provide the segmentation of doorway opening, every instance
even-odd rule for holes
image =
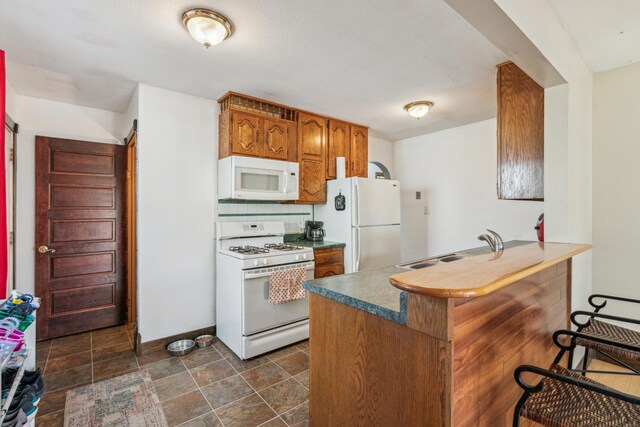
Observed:
[[[16,281],[16,258],[15,247],[16,235],[15,237],[16,224],[17,176],[17,158],[16,147],[18,126],[7,113],[5,119],[5,157],[6,197],[7,239],[8,243],[7,270],[6,295],[9,295],[11,291],[15,289]]]
[[[124,140],[126,147],[126,196],[125,205],[126,238],[127,292],[127,322],[129,325],[133,324],[136,329],[135,335],[137,340],[137,260],[137,222],[136,224],[137,200],[137,120],[134,120],[132,129],[129,134]]]
[[[385,165],[377,161],[373,161],[368,163],[368,177],[370,178],[390,180],[391,176],[388,169]]]

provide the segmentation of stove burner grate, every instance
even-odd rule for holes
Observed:
[[[253,246],[246,245],[248,246],[233,246],[229,247],[229,251],[238,253],[243,254],[251,255],[255,254],[259,254],[268,253],[270,249]]]
[[[277,250],[282,251],[291,251],[305,249],[302,247],[284,243],[274,243],[272,244],[266,244],[265,243],[264,248]]]

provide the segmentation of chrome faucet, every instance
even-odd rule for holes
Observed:
[[[487,229],[488,234],[482,234],[478,236],[478,240],[485,241],[490,247],[493,252],[496,253],[503,251],[504,247],[504,243],[502,239],[499,234],[492,230]]]

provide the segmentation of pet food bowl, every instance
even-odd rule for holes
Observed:
[[[195,341],[188,339],[175,341],[168,345],[167,350],[174,356],[180,356],[185,355],[189,353],[194,349],[195,345]]]
[[[202,348],[212,345],[213,337],[212,335],[202,335],[197,337],[196,336],[195,340],[197,347]]]

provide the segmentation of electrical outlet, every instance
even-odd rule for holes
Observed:
[[[420,200],[421,198],[421,193],[420,191],[416,191],[416,200]]]

